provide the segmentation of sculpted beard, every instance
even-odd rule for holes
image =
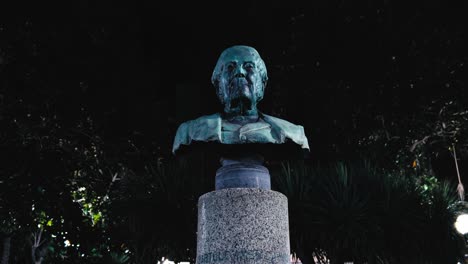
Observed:
[[[253,83],[247,79],[243,77],[236,77],[231,80],[227,89],[229,94],[228,98],[231,99],[226,102],[228,104],[227,107],[231,113],[237,113],[241,115],[247,115],[253,108],[256,102]]]

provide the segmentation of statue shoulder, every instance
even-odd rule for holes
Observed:
[[[215,141],[220,138],[221,128],[221,116],[218,112],[214,114],[201,116],[195,119],[184,122],[180,124],[177,130],[176,135],[174,140],[172,152],[175,153],[181,145],[190,145],[192,141]]]
[[[299,125],[297,125],[286,120],[277,117],[269,116],[271,115],[262,114],[263,119],[268,123],[281,129],[281,130],[294,132],[297,133],[303,132],[304,130],[303,126]]]
[[[301,145],[301,147],[305,149],[309,149],[308,140],[305,134],[304,127],[300,125],[295,124],[283,119],[264,114],[262,114],[262,118],[271,125],[274,132],[278,135],[280,139],[283,143],[287,140],[292,140],[297,144]]]

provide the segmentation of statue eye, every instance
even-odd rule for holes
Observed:
[[[231,63],[226,66],[226,67],[229,72],[233,71],[235,69],[235,65],[232,63]]]
[[[256,68],[254,67],[256,66],[252,63],[245,63],[244,66],[244,68],[248,70]]]

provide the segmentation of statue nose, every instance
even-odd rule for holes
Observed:
[[[237,66],[236,69],[234,76],[234,77],[239,78],[245,78],[246,76],[245,70],[244,70],[242,66]]]

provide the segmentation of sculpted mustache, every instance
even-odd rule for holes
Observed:
[[[242,77],[237,77],[239,78],[234,78],[229,82],[229,86],[228,87],[231,93],[232,92],[236,92],[238,87],[240,81],[241,82],[242,81],[241,85],[247,85],[251,90],[252,86],[252,82],[251,81],[247,79]]]
[[[243,80],[250,84],[251,82],[250,80],[244,77],[232,77],[232,79],[228,82],[232,84],[233,83],[237,82],[241,80]]]

